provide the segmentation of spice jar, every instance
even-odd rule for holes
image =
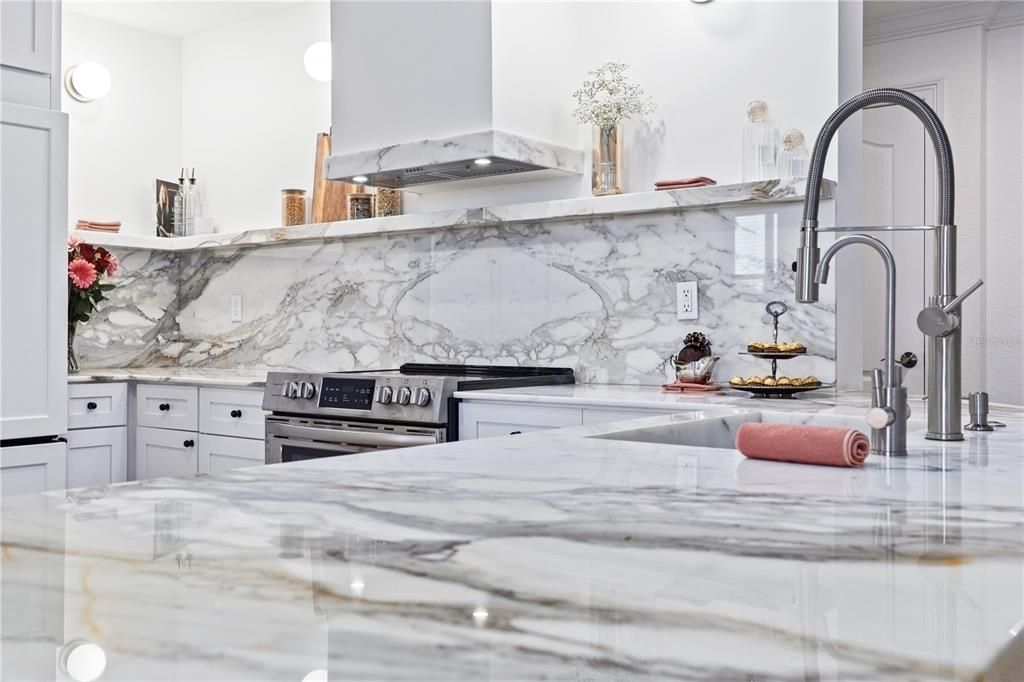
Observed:
[[[399,190],[387,188],[378,188],[376,193],[374,213],[376,217],[384,217],[401,215],[401,193]]]
[[[282,189],[282,213],[281,220],[283,226],[290,226],[306,224],[306,191],[302,189]]]
[[[347,205],[348,219],[361,219],[373,217],[373,195],[367,191],[364,185],[356,185],[353,192],[350,192],[347,197]]]

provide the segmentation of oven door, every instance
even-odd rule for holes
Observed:
[[[434,444],[445,442],[445,428],[407,426],[366,422],[304,419],[281,417],[271,415],[266,417],[266,451],[265,462],[269,464],[299,461],[374,451]]]

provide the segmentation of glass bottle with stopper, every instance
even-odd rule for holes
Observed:
[[[778,178],[799,178],[806,177],[809,155],[805,143],[805,138],[801,130],[791,129],[784,134],[782,145],[779,151],[776,163]]]
[[[742,175],[744,183],[776,178],[776,160],[779,144],[777,130],[771,121],[768,106],[764,101],[754,100],[748,105],[746,113],[747,121],[743,130],[743,156]]]

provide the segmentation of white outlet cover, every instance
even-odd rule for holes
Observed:
[[[698,289],[696,281],[676,282],[677,312],[677,319],[682,320],[688,320],[697,319],[699,315],[698,300]]]
[[[234,294],[230,296],[230,317],[232,322],[242,322],[242,296],[239,294]]]

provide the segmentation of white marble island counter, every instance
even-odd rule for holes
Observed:
[[[331,680],[628,680],[671,679],[730,680],[1019,680],[1024,652],[1024,471],[1021,415],[1006,413],[1009,428],[955,445],[926,444],[912,429],[910,458],[889,463],[874,458],[860,471],[748,461],[732,450],[639,443],[552,433],[476,441],[242,470],[194,479],[157,479],[138,484],[4,500],[2,528],[3,679],[54,679],[54,649],[75,639],[96,642],[108,655],[103,680],[301,680],[313,670],[328,669]],[[699,412],[654,418],[714,430],[726,422]]]

